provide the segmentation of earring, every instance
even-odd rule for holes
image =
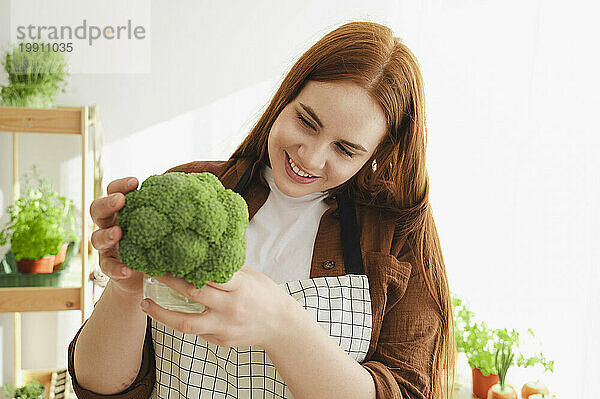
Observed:
[[[377,169],[377,163],[375,158],[372,163],[372,169],[374,173]]]

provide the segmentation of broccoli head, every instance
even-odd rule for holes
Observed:
[[[145,180],[139,189],[126,194],[124,207],[118,212],[118,224],[124,232],[117,248],[122,261],[134,270],[144,271],[148,276],[161,276],[169,272],[192,283],[198,288],[204,287],[206,281],[224,283],[230,280],[234,273],[242,267],[245,261],[246,243],[244,234],[249,222],[248,207],[243,197],[229,189],[225,189],[217,177],[209,172],[193,173],[171,172],[161,175],[152,175]]]

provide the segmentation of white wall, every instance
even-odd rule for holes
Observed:
[[[452,290],[470,301],[473,309],[492,326],[535,330],[546,355],[556,360],[556,373],[543,378],[560,397],[592,397],[592,362],[600,353],[595,337],[600,334],[597,285],[599,279],[597,253],[600,189],[597,124],[593,117],[598,108],[598,60],[593,49],[599,32],[592,29],[596,12],[582,2],[511,1],[420,1],[238,2],[152,1],[151,74],[75,75],[57,102],[61,105],[98,104],[104,132],[104,185],[116,178],[132,175],[140,179],[194,159],[225,159],[246,134],[297,57],[326,32],[349,20],[364,19],[388,24],[419,59],[426,85],[428,128],[428,163],[431,182],[431,198]],[[24,368],[66,366],[66,345],[79,326],[79,312],[63,312],[56,314],[23,314]],[[61,192],[79,200],[79,142],[70,138],[50,139],[44,136],[23,137],[21,147],[22,171],[37,159]],[[2,381],[12,381],[12,317],[0,314]],[[0,210],[10,202],[10,139],[0,133]],[[8,0],[0,0],[0,45],[8,41]],[[517,386],[536,373],[510,369]],[[55,350],[36,346],[50,330],[49,340],[60,342]]]

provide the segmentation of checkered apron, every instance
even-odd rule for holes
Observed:
[[[194,334],[184,334],[170,328],[153,319],[151,328],[156,362],[156,383],[151,397],[160,399],[189,398],[233,399],[242,398],[293,398],[290,391],[263,349],[257,346],[239,347],[223,347],[210,343]],[[351,357],[360,363],[365,360],[371,337],[371,304],[367,275],[344,275],[336,277],[322,277],[288,282],[279,284],[305,308],[337,344]],[[318,364],[319,354],[314,353],[315,364]]]
[[[263,349],[255,346],[243,347],[222,347],[208,342],[195,335],[178,332],[152,319],[151,328],[156,364],[156,381],[151,397],[160,399],[191,398],[231,399],[246,398],[294,398]],[[368,279],[365,275],[354,204],[346,195],[337,195],[337,199],[344,259],[345,275],[333,277],[321,277],[287,282],[279,284],[310,313],[315,320],[344,351],[359,363],[364,361],[370,344],[372,323],[371,302]],[[255,160],[247,168],[234,190],[241,195],[247,186]],[[317,366],[320,354],[315,353],[314,358]]]

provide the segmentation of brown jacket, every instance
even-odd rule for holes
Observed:
[[[414,253],[405,243],[405,239],[394,237],[394,223],[376,210],[356,205],[356,214],[365,273],[368,277],[372,304],[372,337],[366,359],[361,365],[371,373],[375,383],[377,399],[430,398],[432,390],[431,379],[434,352],[440,341],[441,333],[439,317],[435,303],[428,293],[424,279],[415,263]],[[337,216],[337,201],[331,197],[324,199],[330,207],[322,216],[314,246],[310,278],[345,275],[344,260],[340,237],[340,224]],[[68,351],[68,368],[78,398],[149,398],[155,382],[154,354],[150,332],[150,319],[148,325],[140,371],[132,385],[120,394],[110,395],[99,395],[78,385],[73,368],[74,348],[80,329],[70,344]],[[233,189],[250,163],[249,159],[223,161],[195,161],[172,168],[166,172],[210,172],[218,176],[225,187]],[[264,164],[256,162],[252,170],[248,189],[242,194],[248,205],[250,220],[266,201],[270,188],[263,178],[260,169]]]

